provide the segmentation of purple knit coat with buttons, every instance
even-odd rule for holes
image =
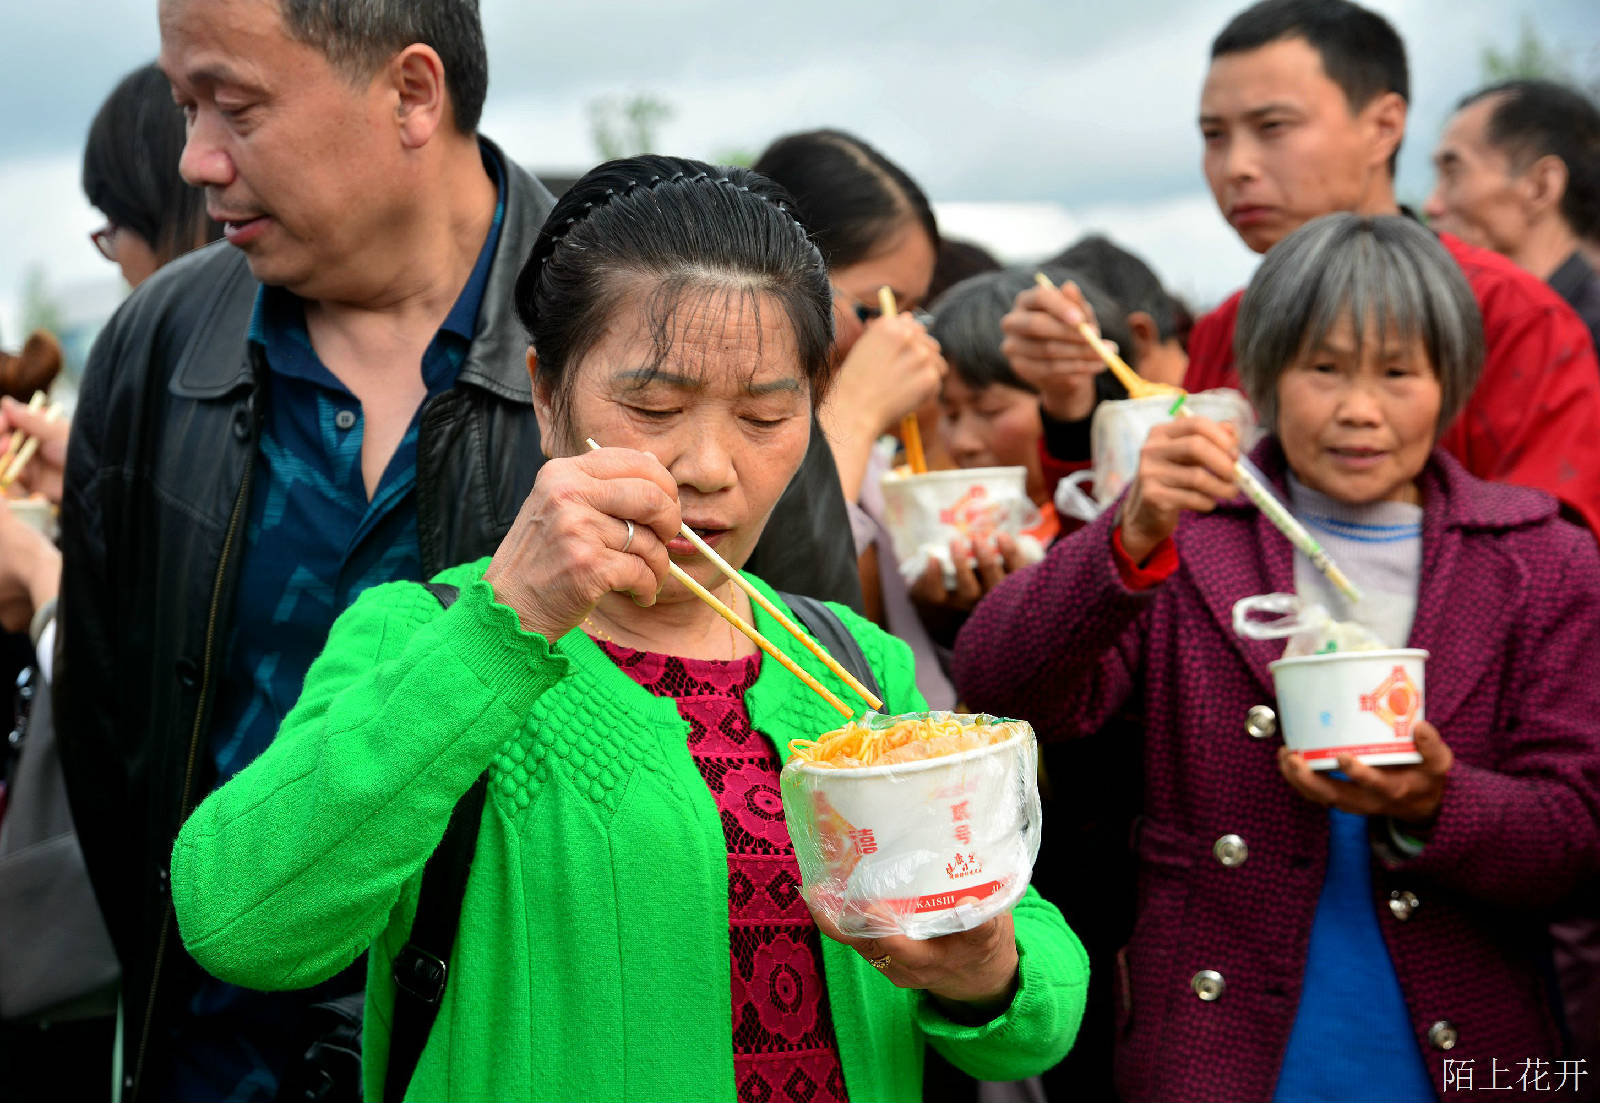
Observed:
[[[1277,707],[1268,663],[1282,656],[1283,642],[1242,640],[1231,629],[1231,607],[1243,596],[1294,590],[1291,547],[1260,513],[1239,498],[1207,516],[1185,515],[1176,535],[1181,566],[1165,583],[1140,594],[1123,586],[1111,553],[1113,511],[1052,548],[1045,561],[1010,578],[981,603],[958,639],[954,670],[962,698],[974,709],[1028,719],[1044,740],[1092,736],[1116,716],[1143,716],[1145,803],[1135,842],[1140,869],[1137,919],[1117,969],[1117,1081],[1127,1100],[1269,1100],[1299,1001],[1311,929],[1327,862],[1329,816],[1288,787],[1275,762],[1280,739],[1251,737],[1245,719],[1252,706]],[[1535,491],[1483,482],[1437,451],[1419,479],[1424,501],[1423,560],[1411,646],[1428,649],[1426,712],[1455,754],[1436,825],[1420,856],[1404,861],[1387,846],[1383,820],[1373,819],[1373,904],[1405,997],[1416,1041],[1440,1089],[1447,1061],[1472,1060],[1473,1084],[1483,1092],[1498,1061],[1498,1087],[1515,1086],[1527,1060],[1545,1060],[1547,1099],[1562,1057],[1548,966],[1547,910],[1600,871],[1600,557],[1590,534],[1559,519],[1555,500]],[[1284,455],[1270,438],[1254,457],[1283,494]],[[1226,868],[1212,849],[1225,834],[1243,837],[1248,857]],[[1196,996],[1196,974],[1221,973],[1222,993],[1209,1002]],[[1083,777],[1051,779],[1059,792],[1098,784]]]

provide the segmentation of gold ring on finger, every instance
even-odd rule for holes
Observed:
[[[885,954],[880,957],[867,959],[870,965],[881,972],[886,970],[891,962],[891,955]]]

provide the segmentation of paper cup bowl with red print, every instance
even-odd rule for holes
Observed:
[[[1405,765],[1422,761],[1414,746],[1414,727],[1425,718],[1425,665],[1429,652],[1417,648],[1320,654],[1283,659],[1270,664],[1277,692],[1279,721],[1286,746],[1302,755],[1314,770],[1336,770],[1338,757],[1346,754],[1369,765]]]
[[[1035,562],[1043,556],[1043,542],[1029,531],[1041,525],[1040,513],[1026,493],[1027,468],[1016,466],[933,471],[921,474],[890,472],[880,484],[884,500],[884,524],[892,539],[896,561],[909,584],[924,574],[930,555],[944,568],[947,585],[954,586],[954,567],[949,547],[953,539],[985,544],[1002,532],[1016,538],[1024,562]]]
[[[1041,813],[1037,784],[1037,745],[1028,724],[985,717],[957,717],[1005,726],[995,742],[975,749],[895,764],[846,767],[791,759],[783,771],[781,784],[786,816],[809,905],[855,938],[897,935],[925,939],[971,929],[1010,909],[1026,890],[1038,850]]]

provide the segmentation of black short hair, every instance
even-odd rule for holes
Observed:
[[[1409,103],[1409,74],[1404,42],[1386,18],[1347,0],[1262,0],[1236,15],[1212,42],[1210,58],[1251,51],[1276,42],[1299,37],[1318,53],[1326,76],[1342,89],[1352,113],[1360,111],[1376,97],[1393,92]],[[1389,161],[1390,174],[1394,174],[1399,146]]]
[[[787,135],[774,141],[757,159],[752,168],[782,186],[794,199],[801,222],[809,229],[830,268],[848,267],[878,253],[909,218],[922,228],[936,251],[941,243],[936,220],[926,195],[903,170],[862,140],[840,130],[824,129]]]
[[[222,234],[221,226],[207,218],[203,191],[185,184],[178,171],[187,135],[183,115],[173,100],[169,80],[153,62],[125,75],[100,107],[91,124],[84,149],[81,186],[90,204],[100,210],[112,224],[139,235],[162,264]]]
[[[1018,293],[1034,286],[1039,266],[1020,266],[972,276],[949,289],[929,308],[934,318],[929,331],[938,342],[952,373],[976,390],[996,384],[1032,391],[1032,387],[1015,375],[1001,349],[1001,319],[1010,311]],[[1085,273],[1049,263],[1042,268],[1058,286],[1074,281],[1094,311],[1103,337],[1117,344],[1125,359],[1132,363],[1135,359],[1125,308],[1091,281]]]
[[[715,166],[681,158],[644,156],[606,162],[585,174],[557,201],[516,281],[515,306],[538,358],[538,377],[550,386],[558,412],[564,410],[571,387],[571,370],[603,336],[606,325],[625,297],[643,284],[655,347],[655,369],[669,356],[675,339],[674,310],[687,292],[711,291],[746,300],[762,294],[778,302],[789,322],[814,405],[820,403],[831,377],[829,353],[833,342],[832,292],[820,253],[794,215],[792,200],[779,186],[748,169]]]
[[[1193,322],[1193,316],[1180,300],[1168,292],[1152,268],[1137,255],[1117,245],[1101,234],[1091,234],[1080,239],[1046,263],[1082,272],[1095,285],[1110,295],[1127,311],[1141,311],[1150,315],[1156,326],[1161,340],[1176,340],[1185,344]]]
[[[278,0],[285,26],[293,37],[321,51],[334,65],[356,79],[369,80],[385,62],[410,45],[422,43],[438,52],[443,66],[456,129],[464,135],[477,132],[488,87],[488,63],[478,0]]]
[[[1466,96],[1457,106],[1457,111],[1493,96],[1495,102],[1487,119],[1486,138],[1492,146],[1508,155],[1517,169],[1524,169],[1542,157],[1555,156],[1565,164],[1569,178],[1560,206],[1562,216],[1579,238],[1600,237],[1600,110],[1590,98],[1578,90],[1549,80],[1517,79],[1493,84]]]

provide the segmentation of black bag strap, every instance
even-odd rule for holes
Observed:
[[[881,688],[859,645],[836,612],[823,601],[805,595],[780,592],[779,596],[799,621],[836,660],[876,696],[882,697]]]
[[[384,1091],[385,1103],[398,1103],[404,1097],[438,1013],[447,982],[448,966],[456,939],[467,880],[476,845],[486,796],[488,772],[483,773],[455,806],[442,841],[425,865],[409,940],[394,959],[392,970],[396,994]],[[458,587],[427,582],[426,587],[447,610],[459,595]]]

